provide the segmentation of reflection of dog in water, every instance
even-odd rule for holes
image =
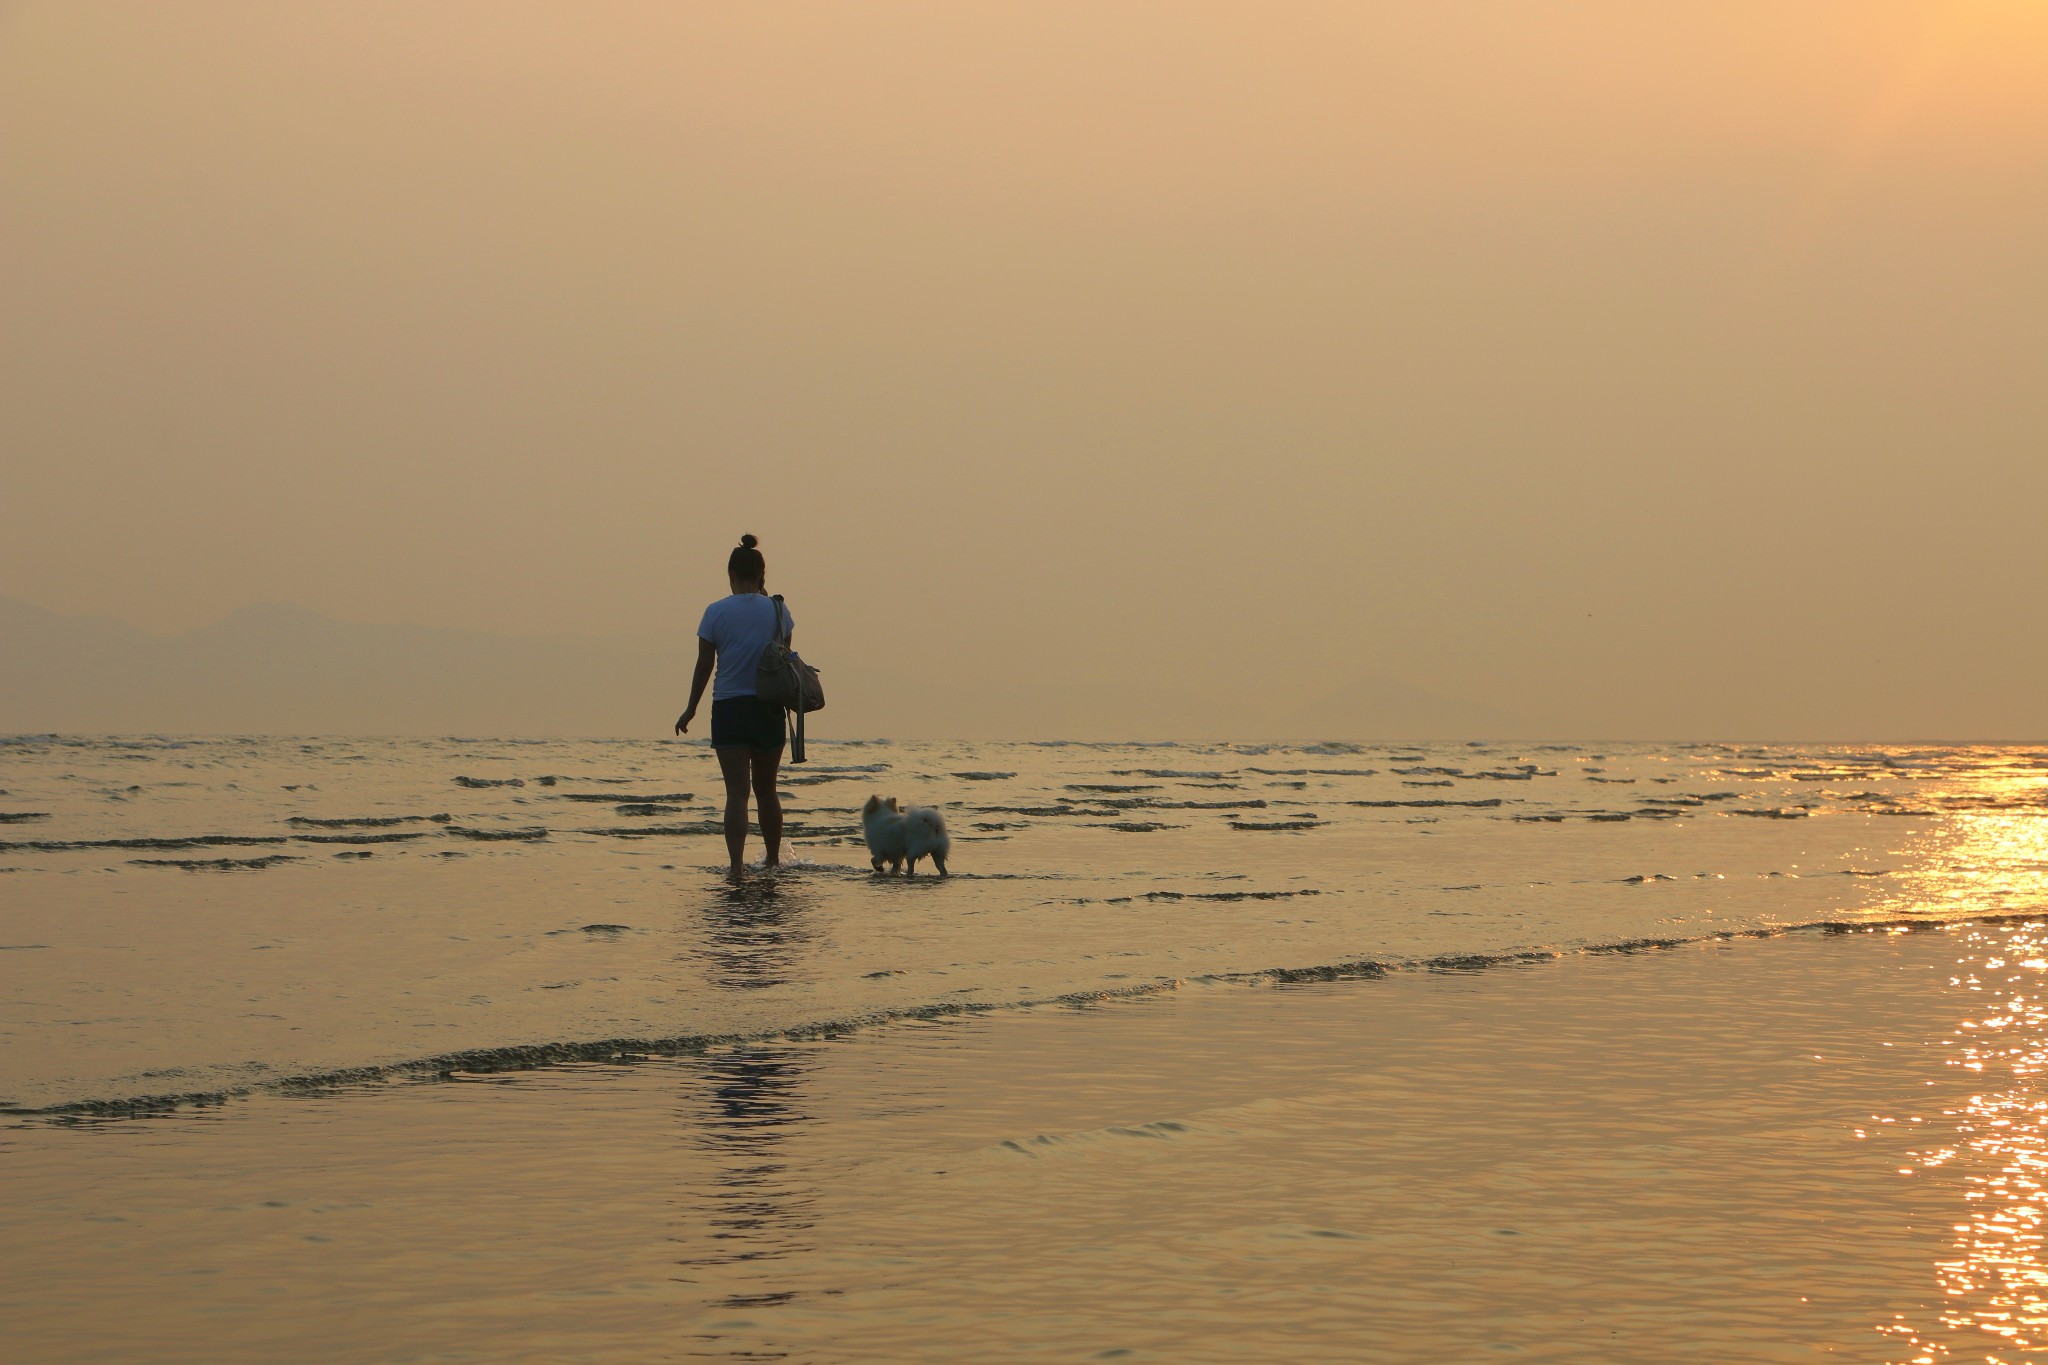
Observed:
[[[870,796],[862,811],[864,833],[874,870],[879,873],[886,861],[893,872],[908,862],[906,872],[914,876],[917,862],[928,854],[941,876],[948,875],[946,865],[950,842],[941,812],[929,807],[900,809],[896,797]]]

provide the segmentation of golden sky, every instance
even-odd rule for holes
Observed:
[[[691,631],[739,531],[757,533],[828,674],[937,690],[954,733],[975,734],[975,699],[1001,690],[1052,733],[1086,730],[1090,699],[1168,678],[1189,709],[1246,733],[1380,676],[1524,716],[1540,734],[2048,736],[2048,4],[1525,1],[934,3],[63,2],[0,6],[0,594],[169,632],[284,599],[340,618],[526,633]]]

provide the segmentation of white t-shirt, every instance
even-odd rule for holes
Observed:
[[[733,594],[709,604],[698,628],[698,637],[711,643],[717,648],[717,666],[712,700],[756,695],[755,680],[763,650],[777,635],[777,606],[771,597],[763,594]],[[785,606],[779,614],[784,628],[793,630],[793,617]]]

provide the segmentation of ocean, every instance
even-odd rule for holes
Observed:
[[[783,775],[789,865],[726,883],[714,760],[696,742],[25,737],[0,745],[0,1173],[11,1180],[1,1305],[29,1359],[810,1359],[1066,1358],[1440,1360],[1493,1351],[1554,1360],[1932,1359],[1984,1339],[2002,1362],[2045,1348],[2043,1123],[2040,917],[2048,913],[2048,748],[1689,744],[1157,744],[822,742]],[[950,878],[872,873],[857,810],[871,793],[941,808],[955,838]]]
[[[0,746],[0,1103],[21,1110],[139,1105],[311,1081],[647,1051],[903,1016],[1158,989],[1191,978],[1354,973],[1839,923],[2031,913],[2048,891],[2048,749],[2003,747],[1923,749],[1721,745],[816,743],[812,762],[783,768],[789,866],[736,888],[723,882],[718,769],[701,742],[27,738]],[[955,841],[952,877],[875,877],[860,839],[858,808],[872,792],[943,810]]]

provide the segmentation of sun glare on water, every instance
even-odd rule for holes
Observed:
[[[1968,1095],[1924,1116],[1927,1138],[1905,1154],[1900,1175],[1935,1177],[1960,1196],[1943,1251],[1931,1266],[1942,1300],[1929,1321],[1902,1316],[1879,1327],[1901,1353],[1887,1358],[1908,1365],[1967,1360],[2007,1365],[2048,1354],[2048,1099],[2040,1087],[2048,1059],[2048,923],[1986,924],[1956,930],[1959,953],[1949,982],[1957,1011],[1929,1034],[1928,1051],[1936,1067],[1968,1076]],[[1957,920],[2048,912],[2048,819],[2042,814],[2043,772],[2036,755],[2016,751],[2008,755],[1980,751],[1980,763],[1947,779],[1922,783],[1908,803],[1937,818],[1898,849],[1908,861],[1879,914]],[[1922,1117],[1900,1114],[1897,1121],[1921,1123]]]
[[[1943,1111],[1940,1139],[1914,1151],[1902,1174],[1948,1174],[1961,1196],[1949,1248],[1932,1266],[1944,1303],[1934,1324],[1916,1325],[1904,1319],[1879,1328],[1912,1352],[1894,1359],[1923,1365],[1952,1360],[1982,1360],[1991,1365],[2015,1365],[2048,1349],[2048,1103],[2039,1081],[2048,1068],[2048,1004],[2038,972],[2048,966],[2048,926],[2029,924],[2005,933],[1970,929],[1953,981],[1960,998],[1974,1002],[1941,1049],[1946,1065],[1973,1073],[1983,1080],[1960,1107]]]

